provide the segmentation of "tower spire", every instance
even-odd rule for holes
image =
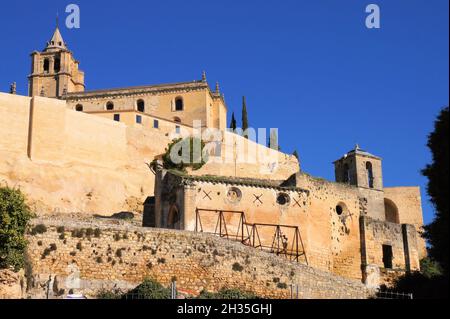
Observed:
[[[61,49],[66,50],[68,49],[59,29],[59,18],[57,14],[56,21],[56,25],[55,30],[52,37],[50,41],[48,41],[45,51],[51,50],[51,49],[55,50]]]

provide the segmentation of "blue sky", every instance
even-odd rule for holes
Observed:
[[[384,158],[384,180],[386,186],[422,186],[425,221],[430,222],[434,213],[425,194],[426,179],[419,174],[431,157],[426,146],[427,136],[440,109],[448,104],[449,69],[448,60],[448,0],[408,0],[385,1],[337,0],[191,1],[42,1],[5,1],[0,8],[0,91],[8,91],[9,83],[17,81],[19,94],[27,94],[27,76],[30,71],[30,52],[42,49],[53,33],[56,11],[60,12],[60,21],[64,21],[66,4],[77,3],[81,10],[81,29],[62,29],[63,36],[84,70],[88,89],[119,87],[200,79],[202,70],[206,70],[211,86],[218,80],[226,97],[230,114],[235,111],[239,122],[242,95],[247,97],[250,124],[255,127],[278,128],[282,150],[290,153],[297,149],[301,157],[302,168],[309,173],[329,179],[334,175],[332,162],[359,143],[361,147]],[[366,29],[365,24],[365,7],[372,2],[381,7],[381,29]]]

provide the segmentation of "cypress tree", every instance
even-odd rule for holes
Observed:
[[[242,114],[242,130],[245,132],[249,127],[248,122],[248,117],[246,103],[246,99],[244,95],[243,99]],[[244,133],[244,137],[248,138],[248,135],[245,133]]]
[[[235,131],[237,127],[237,123],[236,121],[234,112],[233,111],[230,125],[230,130],[231,128],[234,132]]]

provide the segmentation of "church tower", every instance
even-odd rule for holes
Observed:
[[[42,96],[52,98],[60,98],[67,93],[76,92],[83,92],[85,88],[84,81],[84,73],[79,68],[79,62],[75,60],[72,53],[68,49],[57,26],[51,39],[47,44],[46,48],[41,52],[36,51],[31,54],[32,62],[32,72],[29,78],[29,96]]]
[[[335,174],[336,182],[341,183],[345,183],[351,185],[368,189],[383,190],[382,165],[382,159],[363,150],[357,144],[355,149],[350,151],[340,159],[334,163],[335,167]]]

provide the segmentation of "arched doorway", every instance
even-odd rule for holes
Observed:
[[[176,204],[173,204],[170,208],[167,222],[168,228],[173,229],[178,229],[179,227],[180,217],[179,210]]]

